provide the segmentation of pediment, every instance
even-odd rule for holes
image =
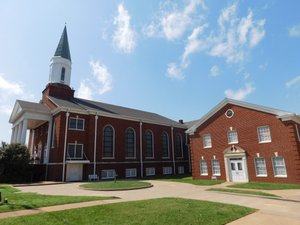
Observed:
[[[224,155],[229,154],[245,154],[246,152],[244,149],[236,145],[233,145],[227,148],[223,151]]]

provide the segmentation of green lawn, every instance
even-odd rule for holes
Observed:
[[[158,178],[152,178],[156,180],[169,181],[177,182],[188,183],[196,185],[202,185],[206,186],[220,184],[224,182],[224,180],[193,180],[191,176],[182,175],[179,175],[175,176],[166,176]]]
[[[163,199],[158,199],[130,202],[101,205],[91,207],[67,210],[56,212],[38,214],[5,219],[6,220],[0,220],[0,225],[17,225],[21,224],[44,225],[62,225],[73,224],[88,225],[92,224],[115,225],[151,225],[189,225],[194,224],[217,225],[225,224],[232,221],[249,214],[255,212],[255,209],[233,205],[203,201],[183,199],[173,198],[161,198]]]
[[[230,185],[227,187],[238,188],[256,189],[263,190],[277,190],[294,189],[300,189],[300,185],[294,184],[280,184],[272,183],[252,182],[248,182],[250,183],[245,183]]]
[[[10,186],[6,185],[0,185],[0,191],[2,195],[2,204],[0,201],[0,212],[12,211],[26,209],[30,209],[47,206],[58,205],[72,203],[89,201],[105,199],[109,199],[106,197],[98,197],[76,196],[59,196],[47,195],[43,195],[32,193],[26,193],[20,192],[16,189]],[[3,204],[4,197],[8,199],[8,204]]]
[[[215,191],[226,192],[235,193],[244,194],[255,195],[271,197],[281,197],[273,194],[272,194],[260,191],[256,191],[242,190],[236,189],[220,188],[209,188],[211,189],[207,189],[207,191]]]
[[[88,189],[99,190],[110,190],[129,189],[127,190],[133,189],[146,187],[150,187],[151,185],[151,183],[132,180],[117,180],[116,182],[112,181],[106,181],[92,182],[80,185],[80,187]]]

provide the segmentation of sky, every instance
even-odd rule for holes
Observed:
[[[72,63],[71,87],[75,89],[75,96],[157,113],[175,120],[181,119],[188,121],[200,118],[226,97],[297,113],[300,113],[300,1],[294,0],[285,1],[277,0],[235,0],[231,1],[207,0],[153,0],[149,1],[123,0],[94,0],[80,1],[62,0],[42,1],[0,0],[0,140],[10,142],[11,126],[8,121],[16,99],[38,102],[48,82],[50,61],[54,54],[65,24],[67,27]]]

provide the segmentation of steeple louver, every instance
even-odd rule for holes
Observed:
[[[65,26],[62,34],[58,45],[56,50],[54,56],[59,56],[63,58],[67,59],[71,61],[71,57],[69,47],[67,32],[66,26]]]

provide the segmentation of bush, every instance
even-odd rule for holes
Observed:
[[[31,178],[31,165],[29,164],[30,160],[30,155],[28,149],[25,145],[17,144],[7,144],[3,142],[2,141],[2,146],[0,148],[0,181],[3,182],[22,182],[29,181]]]

